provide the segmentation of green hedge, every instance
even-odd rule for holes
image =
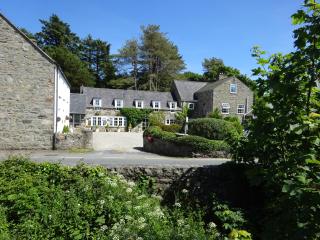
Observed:
[[[175,133],[163,131],[160,127],[150,127],[144,131],[144,136],[152,136],[159,139],[170,142],[180,145],[188,146],[188,147],[192,148],[192,151],[195,152],[207,153],[215,151],[224,151],[229,152],[230,148],[229,144],[224,141],[220,140],[213,140],[207,139],[203,137],[190,135],[182,136],[177,136]]]
[[[121,108],[120,111],[121,115],[127,118],[127,123],[129,127],[130,123],[132,127],[134,127],[136,126],[144,120],[150,114],[151,110],[147,109],[126,108],[125,108]]]
[[[226,121],[221,119],[207,118],[198,118],[200,119],[195,119],[189,122],[188,128],[188,133],[192,135],[196,135],[199,136],[213,140],[222,140],[233,141],[239,139],[240,135],[237,128],[235,127],[234,123]]]
[[[161,128],[163,131],[178,133],[181,131],[182,126],[178,124],[173,124],[169,125],[162,125]]]

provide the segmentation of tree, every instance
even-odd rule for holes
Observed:
[[[48,47],[47,49],[46,47],[46,52],[54,59],[58,62],[63,71],[70,83],[73,91],[75,91],[80,88],[79,87],[83,85],[88,86],[94,86],[95,82],[93,75],[91,74],[87,68],[87,67],[75,54],[71,53],[68,49],[61,47]]]
[[[81,58],[88,66],[91,72],[96,78],[96,87],[105,87],[110,80],[114,79],[115,75],[115,70],[111,61],[110,56],[110,45],[106,42],[99,39],[93,39],[91,35],[89,35],[84,39],[82,40],[81,45]]]
[[[130,40],[126,41],[125,45],[119,50],[119,55],[120,63],[121,65],[129,68],[130,73],[133,78],[134,82],[134,89],[137,89],[138,75],[141,61],[140,56],[141,55],[140,48],[138,41],[135,39]]]
[[[26,29],[24,28],[20,28],[20,31],[26,35],[27,37],[33,41],[36,41],[34,34],[30,32]]]
[[[131,77],[119,77],[115,79],[109,81],[107,87],[117,89],[129,89],[133,87],[135,82],[133,78]]]
[[[164,33],[160,32],[160,26],[156,25],[148,25],[147,27],[142,26],[141,47],[141,55],[143,68],[146,82],[149,90],[166,90],[170,88],[171,83],[173,79],[185,66],[181,56],[178,51],[177,45],[175,45],[168,39]]]
[[[204,81],[204,79],[203,75],[196,73],[188,71],[177,75],[177,79],[182,80],[199,81]]]
[[[274,54],[269,57],[264,57],[265,53],[258,48],[254,48],[253,55],[261,66],[253,70],[258,77],[257,84],[257,100],[254,106],[254,118],[249,126],[249,136],[242,141],[239,149],[234,155],[236,160],[253,164],[258,163],[259,167],[260,177],[255,176],[258,181],[266,183],[265,187],[269,190],[267,198],[272,200],[267,208],[263,224],[264,228],[263,237],[267,239],[318,239],[320,235],[320,155],[320,92],[316,85],[316,81],[320,79],[320,4],[313,0],[304,0],[306,10],[300,10],[292,16],[293,23],[300,26],[294,31],[295,45],[295,51],[285,55],[281,54]],[[283,211],[284,207],[291,211]]]
[[[79,51],[79,47],[80,39],[76,34],[71,31],[70,26],[66,23],[60,20],[60,18],[56,14],[50,16],[48,21],[44,20],[40,20],[42,27],[41,32],[36,33],[35,36],[37,40],[38,45],[43,48],[55,46],[56,47],[63,47],[67,49],[73,53],[78,55]]]

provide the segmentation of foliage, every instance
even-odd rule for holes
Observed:
[[[249,126],[249,134],[247,138],[242,139],[240,147],[234,156],[236,160],[259,165],[259,175],[255,174],[256,184],[264,183],[270,199],[273,199],[266,205],[264,220],[261,224],[263,228],[262,239],[318,239],[320,235],[320,186],[320,146],[320,97],[319,88],[316,88],[316,80],[320,80],[320,6],[317,1],[305,0],[304,9],[300,10],[292,16],[293,23],[300,26],[294,31],[295,45],[295,51],[287,55],[275,54],[265,58],[265,52],[255,47],[253,53],[260,65],[253,73],[258,76],[257,100],[254,106],[254,117]],[[291,211],[283,211],[284,208]]]
[[[182,126],[178,124],[164,125],[164,123],[161,127],[162,130],[164,131],[177,133],[181,131]]]
[[[188,71],[181,74],[178,74],[176,78],[177,80],[181,80],[198,81],[204,81],[203,75],[196,73]]]
[[[159,139],[170,142],[180,145],[187,146],[191,148],[193,152],[198,153],[208,153],[216,151],[224,151],[229,152],[230,148],[228,144],[224,141],[220,140],[210,140],[203,137],[190,135],[182,136],[176,136],[176,134],[175,133],[163,131],[160,127],[156,126],[155,127],[151,127],[147,128],[144,132],[144,136],[152,136]]]
[[[189,131],[188,131],[191,135],[195,135],[207,138],[213,140],[225,140],[229,142],[233,142],[238,140],[240,137],[240,135],[233,123],[220,119],[208,118],[198,118],[200,119],[195,119],[189,122]]]
[[[208,116],[207,117],[209,118],[222,119],[223,117],[220,110],[217,108],[215,108],[212,112],[208,113]]]
[[[165,120],[165,114],[163,112],[159,111],[155,111],[150,113],[148,119],[149,117],[149,125],[152,126],[162,126],[164,124]]]
[[[242,134],[244,129],[238,117],[232,116],[234,117],[227,116],[229,117],[224,117],[224,120],[232,123],[236,129],[237,131],[240,135]]]
[[[120,78],[113,79],[109,81],[108,80],[107,87],[115,89],[126,89],[131,88],[134,84],[134,79],[130,77],[118,77]]]
[[[203,79],[204,77],[205,81],[215,81],[219,80],[220,76],[227,76],[225,77],[235,76],[253,90],[255,89],[255,82],[253,81],[245,75],[240,73],[238,69],[228,66],[225,65],[222,59],[221,59],[213,57],[208,59],[204,59],[202,65],[204,69]]]
[[[210,240],[227,237],[217,231],[216,226],[206,227],[201,218],[201,214],[184,211],[181,207],[176,206],[171,210],[160,206],[160,201],[158,196],[149,197],[141,192],[134,182],[128,182],[122,176],[108,171],[102,167],[90,167],[83,165],[72,167],[64,167],[60,165],[48,163],[36,164],[21,158],[14,158],[0,163],[0,233],[1,239],[124,239],[159,239],[163,240],[180,239],[206,239]]]
[[[63,128],[63,131],[61,132],[65,133],[69,133],[70,131],[69,126],[65,125]]]
[[[44,49],[46,53],[56,61],[62,69],[66,77],[69,81],[72,87],[75,88],[79,88],[83,85],[88,86],[94,86],[95,82],[94,80],[94,76],[90,73],[86,65],[82,62],[78,56],[72,53],[68,50],[66,48],[60,47],[47,47]]]
[[[181,111],[176,112],[175,116],[175,120],[178,124],[183,125],[184,125],[187,117],[190,116],[191,112],[191,110],[187,107],[189,106],[184,106]]]
[[[133,128],[143,121],[146,117],[147,118],[151,110],[147,109],[126,108],[125,108],[121,108],[120,110],[120,114],[128,119],[127,120],[128,125],[132,124],[131,125]]]

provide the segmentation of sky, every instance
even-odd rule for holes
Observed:
[[[252,47],[257,45],[271,54],[278,52],[287,53],[293,50],[293,28],[290,16],[300,8],[303,0],[234,0],[224,1],[218,0],[95,0],[29,0],[25,1],[17,0],[0,0],[0,12],[13,22],[16,26],[25,28],[33,33],[41,31],[40,19],[47,19],[54,13],[71,26],[72,31],[83,37],[90,34],[95,38],[99,38],[111,44],[111,53],[116,53],[128,39],[139,38],[140,32],[140,26],[151,24],[160,25],[161,31],[166,33],[168,38],[177,46],[186,64],[186,70],[203,74],[202,63],[205,58],[215,57],[222,59],[226,65],[237,68],[243,73],[251,77],[251,70],[257,66],[254,58],[250,57]]]

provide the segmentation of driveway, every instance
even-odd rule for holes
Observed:
[[[112,151],[125,152],[135,152],[139,151],[136,149],[139,149],[143,147],[143,133],[127,132],[94,132],[93,135],[93,149],[97,151],[112,150]]]

